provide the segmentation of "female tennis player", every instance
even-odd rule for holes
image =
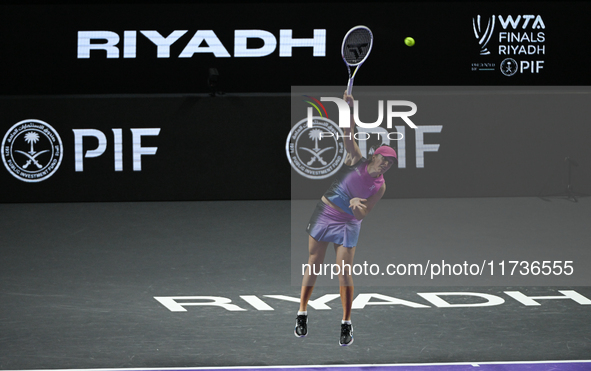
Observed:
[[[297,337],[305,337],[307,333],[307,305],[313,291],[317,276],[321,269],[329,242],[334,244],[337,265],[344,267],[352,266],[362,220],[373,208],[385,193],[386,187],[383,175],[398,160],[394,149],[385,145],[377,148],[369,161],[364,158],[353,136],[355,123],[351,114],[350,127],[344,129],[344,145],[347,152],[343,166],[338,172],[334,181],[318,203],[307,227],[309,238],[309,258],[308,263],[312,270],[307,269],[303,278],[299,308],[294,332]],[[353,330],[351,322],[351,311],[354,288],[350,269],[341,269],[339,276],[340,293],[343,311],[339,344],[344,347],[353,343]],[[343,98],[352,108],[354,98],[346,92]]]

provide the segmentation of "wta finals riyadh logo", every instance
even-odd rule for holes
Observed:
[[[475,36],[480,46],[480,55],[491,55],[490,51],[486,47],[491,37],[494,30],[495,21],[495,17],[494,15],[489,18],[487,24],[486,28],[483,32],[481,25],[481,17],[479,14],[475,20],[473,17],[473,28]]]
[[[13,176],[22,181],[29,182],[40,182],[52,176],[59,167],[61,163],[63,155],[63,148],[61,139],[55,129],[45,122],[38,120],[31,119],[21,121],[12,126],[5,135],[1,143],[2,159],[6,168]]]
[[[308,116],[294,125],[289,134],[286,143],[286,151],[288,159],[293,169],[301,175],[310,179],[323,179],[331,176],[341,168],[343,161],[344,145],[338,139],[343,137],[343,132],[336,123],[329,119],[325,107],[318,99],[305,95],[303,101],[310,105],[308,108]],[[319,116],[313,116],[314,108]],[[311,127],[308,125],[309,121],[312,123]]]

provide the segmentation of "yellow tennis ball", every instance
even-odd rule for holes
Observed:
[[[411,37],[406,37],[404,41],[406,45],[410,47],[414,45],[415,45],[415,40]]]

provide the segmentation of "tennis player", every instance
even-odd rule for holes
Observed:
[[[309,256],[308,263],[312,271],[308,268],[304,275],[301,289],[300,306],[296,319],[294,332],[297,337],[307,337],[307,305],[313,291],[317,276],[320,272],[328,245],[332,242],[335,248],[337,265],[342,268],[339,277],[340,293],[343,311],[339,344],[344,347],[353,343],[353,329],[351,321],[351,312],[354,289],[350,268],[353,264],[354,256],[362,221],[385,193],[386,187],[383,175],[398,160],[394,149],[386,145],[377,148],[369,160],[363,157],[353,136],[355,123],[351,113],[350,127],[344,129],[344,145],[347,153],[342,167],[337,174],[336,178],[317,205],[307,227],[309,238]],[[343,99],[352,107],[354,98],[345,92]]]

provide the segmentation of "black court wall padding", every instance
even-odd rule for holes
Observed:
[[[3,115],[0,127],[1,137],[14,125],[23,120],[30,119],[41,120],[55,129],[63,143],[63,158],[60,166],[52,176],[42,181],[31,183],[17,179],[3,165],[0,169],[1,202],[133,201],[146,200],[228,200],[289,199],[289,167],[283,151],[284,139],[289,129],[289,97],[213,97],[201,96],[152,97],[40,98],[2,99],[0,105]],[[145,152],[156,147],[156,154],[140,155],[141,171],[134,170],[134,129],[160,129],[158,135],[139,135],[141,149],[136,148],[136,152]],[[82,152],[78,156],[82,163],[82,171],[76,171],[76,132],[85,129],[89,135],[81,136]],[[116,151],[114,130],[121,129],[120,147],[122,170],[115,171]],[[96,157],[84,157],[99,147],[99,131],[107,142],[104,152]],[[23,165],[28,159],[18,153],[13,157]],[[40,142],[33,149],[38,152],[43,149]],[[21,136],[22,144],[28,152],[29,147]],[[41,164],[42,154],[37,158]]]

